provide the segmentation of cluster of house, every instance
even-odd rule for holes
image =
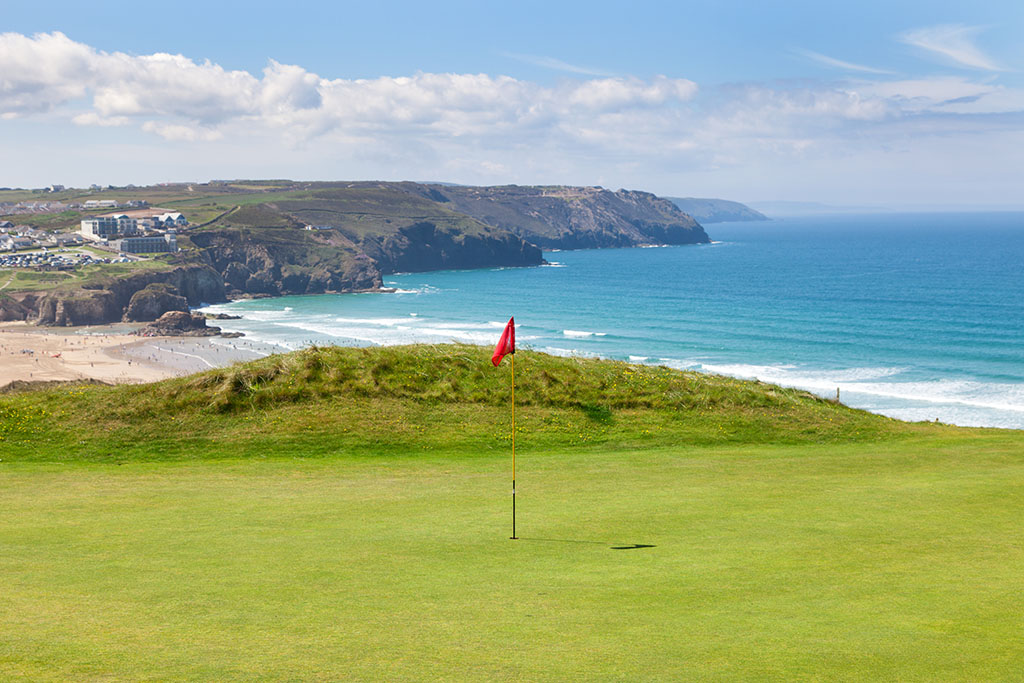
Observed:
[[[23,202],[0,202],[0,215],[36,214],[51,213],[56,213],[75,208],[75,205],[63,202],[53,201],[27,201]]]
[[[125,202],[109,199],[86,200],[83,204],[65,204],[58,202],[36,202],[0,203],[0,215],[15,215],[33,213],[54,213],[70,209],[116,209],[120,211],[90,216],[82,220],[78,233],[51,233],[24,225],[16,225],[6,220],[0,220],[0,251],[12,252],[42,248],[78,246],[89,240],[126,253],[177,252],[177,231],[189,225],[182,213],[155,208],[150,209],[147,200],[133,200]]]
[[[0,215],[41,214],[58,213],[68,210],[82,210],[86,211],[104,209],[142,209],[148,207],[148,202],[144,200],[131,200],[123,202],[116,200],[88,200],[82,203],[55,201],[36,201],[0,202]]]
[[[11,221],[0,221],[0,251],[13,251],[43,247],[64,247],[75,246],[83,244],[83,239],[80,235],[72,233],[50,233],[23,225],[14,225]]]
[[[153,211],[136,211],[124,213],[114,213],[89,217],[81,221],[80,234],[87,239],[108,244],[122,252],[129,253],[172,252],[177,251],[177,229],[188,226],[188,221],[181,213],[161,210]]]

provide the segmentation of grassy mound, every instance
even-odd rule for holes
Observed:
[[[314,348],[150,385],[110,387],[64,387],[2,397],[0,437],[12,459],[148,459],[291,456],[321,456],[342,453],[390,453],[432,450],[473,453],[507,447],[510,436],[510,366],[491,367],[487,348],[460,345],[379,348]],[[902,423],[837,404],[802,391],[724,377],[612,361],[556,357],[534,352],[519,352],[516,376],[517,438],[521,449],[546,449],[585,445],[619,448],[726,444],[855,442],[894,438],[943,428]]]

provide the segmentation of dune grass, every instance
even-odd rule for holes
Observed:
[[[0,409],[14,416],[4,421],[0,436],[11,458],[42,460],[127,460],[243,457],[332,456],[345,453],[382,454],[433,451],[476,453],[507,449],[510,438],[510,368],[492,368],[486,348],[456,345],[379,348],[315,348],[151,385],[112,387],[70,387],[14,395],[0,401]],[[517,353],[517,435],[540,449],[590,445],[624,448],[737,443],[830,443],[897,439],[944,430],[933,425],[910,425],[846,407],[798,390],[716,376],[601,360],[556,357],[530,352]]]
[[[775,680],[1009,680],[1024,662],[1021,525],[1024,521],[1024,438],[1020,432],[902,424],[779,387],[616,363],[518,354],[521,433],[518,437],[519,541],[510,541],[506,372],[485,366],[487,351],[471,347],[414,347],[403,349],[315,349],[139,388],[68,387],[0,396],[0,581],[0,680],[653,680],[728,679]]]

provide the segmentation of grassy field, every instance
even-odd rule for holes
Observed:
[[[0,396],[0,581],[0,678],[34,680],[152,679],[605,680],[771,679],[1006,680],[1017,678],[1024,659],[1021,526],[1024,520],[1024,434],[899,423],[778,387],[651,368],[521,353],[517,364],[519,541],[510,541],[507,368],[489,368],[486,350],[459,346],[396,349],[317,349],[145,387],[70,387]]]
[[[9,293],[32,291],[47,291],[76,288],[86,285],[101,285],[121,276],[140,270],[161,270],[173,268],[173,264],[167,258],[149,258],[125,263],[96,263],[64,271],[38,271],[26,269],[4,269],[3,274],[3,282],[10,278],[11,282],[5,291]],[[91,250],[106,258],[117,257],[116,253]]]

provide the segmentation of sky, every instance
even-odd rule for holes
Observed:
[[[5,2],[0,17],[0,186],[37,187],[55,183],[73,186],[250,178],[443,181],[470,184],[575,184],[647,190],[661,195],[715,197],[753,202],[779,200],[896,208],[1024,208],[1024,3],[983,1],[717,2],[386,2],[125,2],[73,3],[57,0],[42,4]]]

